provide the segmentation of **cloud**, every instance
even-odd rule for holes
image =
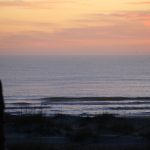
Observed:
[[[24,25],[22,26],[26,25],[33,26],[42,27],[40,28],[45,27],[54,27],[57,25],[55,23],[49,22],[31,21],[28,20],[24,21],[26,20],[22,20],[8,19],[1,19],[0,21],[0,25],[7,25],[5,24],[10,25],[15,25],[20,26]]]
[[[142,1],[144,2],[140,1],[142,2],[133,2],[129,4],[133,4],[140,5],[145,5],[150,4],[150,1]]]
[[[150,31],[149,24],[150,11],[145,11],[141,12],[135,11],[128,12],[124,11],[125,12],[107,13],[103,13],[91,14],[86,16],[81,19],[75,20],[71,20],[71,22],[76,25],[73,27],[60,28],[60,29],[52,33],[47,31],[40,31],[36,30],[32,31],[18,33],[14,34],[6,33],[1,34],[0,46],[0,50],[5,50],[14,49],[20,51],[24,51],[29,52],[33,51],[33,53],[37,52],[48,53],[73,52],[97,52],[108,51],[106,52],[113,51],[137,51],[135,50],[142,51],[149,51],[150,43]],[[49,23],[45,23],[47,22],[38,25],[45,26],[49,26]],[[31,24],[35,24],[32,21]]]
[[[103,13],[91,14],[84,17],[80,19],[76,20],[72,20],[73,24],[80,26],[85,26],[85,27],[89,26],[104,27],[108,27],[108,28],[112,26],[124,24],[124,25],[126,24],[125,28],[131,28],[132,26],[136,27],[138,26],[142,26],[142,28],[145,24],[145,22],[150,22],[150,11],[117,11],[119,12],[109,13]]]
[[[18,7],[22,7],[29,8],[33,6],[34,5],[36,5],[32,2],[26,1],[19,1],[16,0],[12,1],[0,1],[0,7],[15,7],[13,6]]]
[[[0,0],[0,7],[19,7],[29,9],[33,8],[36,9],[50,9],[52,5],[53,7],[54,5],[67,2],[67,3],[70,2],[71,2],[72,4],[73,0],[68,1],[66,0],[46,0],[40,1],[42,0],[37,1],[29,0],[31,1],[19,0],[14,0],[10,1],[6,0],[2,0],[1,2]]]

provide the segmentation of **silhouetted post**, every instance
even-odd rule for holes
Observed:
[[[4,141],[5,143],[4,138],[4,100],[3,95],[2,84],[0,80],[0,150],[4,150],[4,144],[5,146]]]

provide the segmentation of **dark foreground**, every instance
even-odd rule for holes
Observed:
[[[80,117],[64,115],[58,115],[51,117],[45,117],[41,115],[33,115],[13,116],[7,114],[5,118],[6,127],[5,130],[7,146],[8,150],[142,150],[150,150],[150,118],[132,118],[114,117],[116,116],[106,114],[93,117]]]

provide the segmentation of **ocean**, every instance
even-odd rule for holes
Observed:
[[[3,82],[6,107],[6,111],[15,114],[20,113],[20,111],[32,113],[34,110],[27,110],[27,106],[43,112],[46,114],[55,114],[59,113],[76,115],[91,114],[111,113],[125,115],[149,115],[150,113],[150,56],[0,56],[0,78]],[[26,110],[24,111],[23,110],[25,106]]]

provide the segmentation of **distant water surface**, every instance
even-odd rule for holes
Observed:
[[[0,78],[2,79],[4,86],[4,92],[5,98],[7,103],[33,102],[33,99],[38,99],[50,97],[150,97],[150,56],[12,56],[14,57],[6,56],[0,56]],[[92,109],[96,113],[103,109],[105,111],[112,110],[115,108],[111,108],[111,103],[109,108],[104,105],[95,103],[82,105],[79,103],[75,105],[71,104],[70,105],[63,103],[62,105],[59,101],[59,105],[54,104],[56,105],[52,108],[56,107],[56,111],[54,110],[52,111],[57,113],[58,108],[57,106],[61,107],[62,111],[68,113],[72,110],[77,110],[77,112],[72,112],[77,114],[84,113],[89,113]],[[134,111],[144,113],[146,112],[149,113],[149,104],[141,103],[143,104],[134,104],[130,109],[134,108]],[[121,112],[126,105],[118,102],[117,105],[117,110]],[[141,108],[139,111],[137,107]]]

